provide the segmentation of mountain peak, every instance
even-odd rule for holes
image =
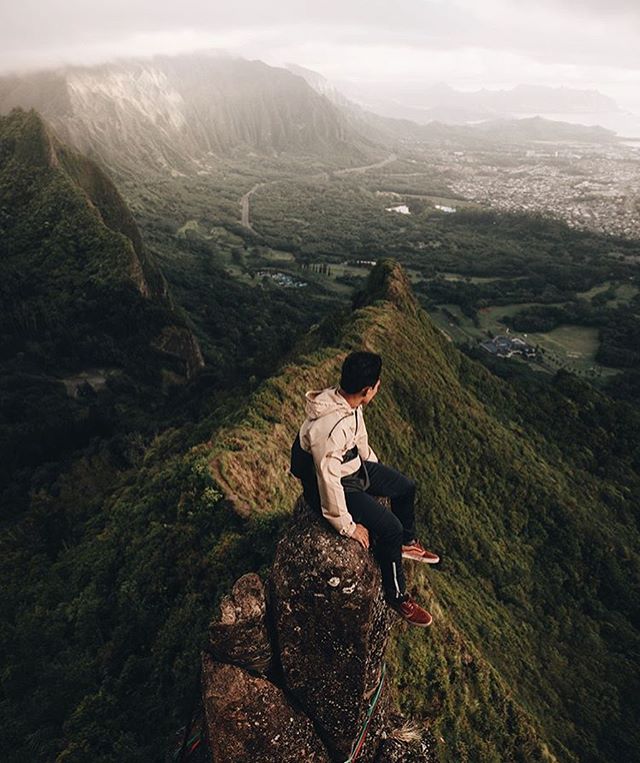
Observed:
[[[31,166],[47,166],[56,168],[59,164],[55,149],[55,139],[49,127],[38,112],[34,108],[26,109],[16,106],[5,119],[3,129],[6,138],[12,141],[13,150],[20,161]]]
[[[363,289],[354,295],[353,304],[354,308],[362,307],[380,300],[390,301],[397,306],[416,310],[417,304],[410,281],[403,267],[394,258],[386,258],[377,262],[369,274],[367,281]]]
[[[221,617],[209,625],[209,641],[202,653],[202,694],[207,736],[215,760],[242,761],[253,759],[321,763],[348,758],[358,742],[357,758],[364,763],[389,763],[393,761],[435,761],[436,740],[426,727],[409,737],[403,732],[412,721],[400,712],[398,693],[394,693],[386,671],[385,652],[393,627],[402,620],[384,601],[379,568],[371,554],[352,541],[340,537],[299,496],[290,523],[279,541],[266,586],[254,571],[239,578],[220,604]]]

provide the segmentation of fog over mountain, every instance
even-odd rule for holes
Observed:
[[[410,0],[399,9],[390,4],[365,2],[339,3],[334,0],[313,6],[282,0],[265,6],[254,0],[241,0],[230,5],[191,0],[178,4],[145,0],[117,1],[102,6],[94,1],[79,4],[64,0],[52,0],[47,5],[47,24],[39,23],[40,5],[33,0],[0,8],[0,73],[71,64],[101,63],[117,56],[145,56],[217,48],[242,57],[257,58],[279,67],[290,61],[322,74],[350,97],[366,93],[369,106],[378,98],[421,110],[434,105],[424,97],[441,82],[467,95],[455,97],[473,105],[476,114],[479,98],[488,109],[493,99],[505,105],[499,91],[510,91],[519,85],[599,92],[626,112],[640,113],[640,62],[637,55],[640,7],[632,1],[578,3],[571,0],[514,3],[507,0],[489,0],[481,5],[470,0],[453,0],[448,4]],[[581,107],[572,96],[569,111],[587,114],[602,113],[602,100],[584,96]],[[564,99],[559,91],[560,108],[553,108],[546,98],[544,107],[553,112],[565,112]],[[536,99],[518,99],[517,106],[530,105]],[[540,111],[540,105],[524,111]]]
[[[578,106],[588,99],[593,107],[616,108],[614,103],[597,93],[524,87],[499,93],[464,94],[447,87],[433,88],[423,94],[424,103],[434,103],[429,109],[402,108],[390,101],[374,104],[370,109],[350,99],[319,73],[291,63],[286,69],[206,50],[176,55],[131,58],[84,66],[72,65],[39,71],[0,76],[0,114],[9,114],[13,108],[35,109],[49,122],[60,138],[122,178],[140,178],[154,175],[191,176],[210,174],[222,157],[295,157],[348,166],[370,165],[389,155],[400,141],[439,142],[455,139],[474,145],[524,138],[608,141],[612,135],[601,128],[567,127],[546,120],[510,120],[510,109],[555,103],[558,96]]]
[[[152,170],[179,173],[206,173],[207,164],[215,155],[237,147],[272,154],[284,152],[343,158],[346,163],[361,161],[367,142],[351,130],[344,115],[302,79],[281,68],[275,68],[259,62],[202,52],[177,56],[156,56],[152,59],[131,59],[90,66],[72,66],[38,72],[0,77],[0,113],[8,113],[13,107],[34,108],[47,118],[62,139],[125,174],[137,167],[147,173]]]

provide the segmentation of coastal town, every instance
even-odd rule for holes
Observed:
[[[446,176],[452,195],[506,212],[540,213],[557,217],[572,227],[632,238],[640,236],[640,141],[614,141],[607,143],[555,143],[539,141],[508,147],[502,146],[499,151],[424,148],[424,157],[436,171]]]

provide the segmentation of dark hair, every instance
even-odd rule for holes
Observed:
[[[366,387],[375,385],[379,378],[382,365],[382,357],[376,353],[361,351],[350,353],[343,362],[341,372],[340,387],[346,392],[351,394],[356,393]]]

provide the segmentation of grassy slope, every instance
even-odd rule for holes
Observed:
[[[299,489],[287,472],[289,444],[301,419],[303,390],[335,381],[343,354],[362,345],[384,353],[383,387],[366,415],[373,444],[384,460],[418,478],[419,518],[425,540],[442,555],[442,564],[425,575],[410,567],[411,580],[437,619],[428,633],[404,630],[391,646],[388,662],[404,710],[433,722],[445,761],[563,760],[580,760],[633,761],[638,670],[628,658],[638,650],[638,638],[630,623],[638,611],[638,538],[631,507],[638,504],[638,414],[612,403],[572,377],[559,375],[554,384],[516,377],[519,366],[507,363],[502,370],[514,377],[503,381],[452,348],[412,300],[401,274],[383,264],[371,273],[367,306],[335,315],[305,337],[277,376],[263,383],[238,414],[234,405],[202,417],[195,426],[164,430],[122,473],[106,446],[73,463],[52,489],[35,490],[27,516],[0,531],[0,650],[6,656],[2,679],[0,744],[8,760],[118,761],[159,760],[189,713],[201,646],[218,601],[241,573],[267,570]],[[223,498],[221,486],[249,516],[242,520]]]
[[[290,442],[303,416],[303,391],[335,383],[344,354],[357,347],[380,352],[384,358],[382,389],[367,414],[371,438],[381,459],[418,479],[419,524],[429,545],[441,554],[442,564],[427,577],[413,569],[413,581],[437,617],[428,635],[409,632],[398,637],[390,653],[402,705],[410,713],[432,719],[442,739],[443,760],[462,761],[632,759],[635,740],[631,697],[638,680],[628,653],[638,646],[638,634],[631,624],[637,612],[638,532],[629,508],[638,490],[638,471],[600,470],[578,445],[588,441],[590,419],[579,406],[607,405],[592,391],[593,400],[572,400],[581,390],[540,387],[529,400],[526,389],[500,380],[453,348],[416,304],[403,272],[387,261],[373,271],[370,296],[383,298],[360,308],[335,336],[331,347],[309,338],[308,353],[259,388],[243,417],[214,438],[210,460],[212,475],[243,514],[288,512],[299,486],[286,472]],[[618,420],[607,423],[612,433]]]

